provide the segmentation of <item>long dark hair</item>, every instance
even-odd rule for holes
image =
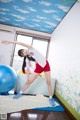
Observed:
[[[26,62],[26,58],[28,58],[28,60],[36,62],[34,61],[36,60],[32,57],[29,57],[28,55],[26,56],[25,56],[23,60],[22,69],[23,73],[25,73]]]
[[[25,56],[23,60],[22,69],[23,73],[25,73],[26,62],[26,58]]]
[[[34,61],[35,63],[35,59],[31,56],[27,55],[25,56],[24,57],[22,66],[22,70],[24,74],[25,72],[26,62],[26,58],[31,61]],[[22,53],[24,49],[20,49],[18,52],[18,55],[21,57],[23,57],[23,54]]]

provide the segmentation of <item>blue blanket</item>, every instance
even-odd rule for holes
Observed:
[[[59,106],[47,107],[36,108],[33,110],[37,110],[48,111],[55,111],[60,112],[64,112],[64,108],[63,107],[60,103],[56,98],[53,98],[53,100],[57,102],[58,104],[59,102]]]

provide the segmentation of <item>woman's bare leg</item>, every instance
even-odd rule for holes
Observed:
[[[52,96],[52,91],[51,78],[51,72],[49,71],[50,72],[45,72],[45,74],[47,85],[49,93],[49,97]]]
[[[39,74],[34,72],[34,73],[29,76],[31,77],[29,77],[27,82],[25,84],[22,90],[22,93],[28,88],[33,81],[37,78]]]

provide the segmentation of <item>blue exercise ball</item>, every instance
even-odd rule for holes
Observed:
[[[0,65],[0,93],[3,93],[8,92],[14,88],[16,84],[17,80],[17,74],[15,70],[11,67],[6,65]]]

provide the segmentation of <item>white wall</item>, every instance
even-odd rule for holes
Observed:
[[[11,44],[8,45],[0,44],[0,64],[11,65],[12,56],[13,52],[13,45]],[[0,41],[5,40],[14,40],[15,36],[15,34],[10,32],[8,32],[0,31]]]
[[[74,108],[79,114],[80,112],[80,3],[76,3],[66,16],[62,21],[55,31],[53,32],[51,41],[50,46],[49,57],[49,61],[51,65],[52,75],[53,78],[54,76],[57,80],[57,82],[56,91]]]

